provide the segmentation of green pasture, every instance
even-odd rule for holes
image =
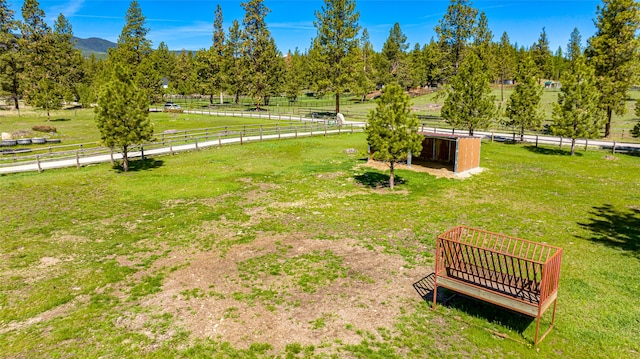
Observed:
[[[26,137],[40,137],[45,136],[62,139],[64,144],[95,143],[99,142],[99,133],[95,125],[93,109],[85,109],[52,111],[52,121],[47,121],[46,112],[30,109],[19,113],[6,110],[0,111],[0,131],[17,133]],[[151,112],[151,118],[157,134],[167,130],[184,130],[237,125],[275,123],[267,119],[216,116],[158,112]],[[294,104],[284,97],[272,97],[269,106],[264,106],[262,114],[302,116],[310,117],[314,113],[329,113],[335,110],[335,101],[332,96],[326,95],[320,98],[301,95]],[[434,94],[419,96],[412,99],[414,112],[423,117],[421,122],[430,127],[451,128],[440,116],[440,109],[445,97]],[[240,105],[233,105],[230,98],[225,98],[225,105],[219,105],[215,103],[220,98],[214,97],[214,105],[210,105],[208,99],[170,99],[184,108],[202,111],[242,112],[248,114],[257,112],[249,112],[254,106],[250,98],[241,98]],[[638,142],[639,139],[631,137],[630,132],[638,121],[634,113],[636,98],[640,97],[640,91],[630,91],[630,98],[626,101],[627,113],[622,116],[614,116],[613,120],[611,141]],[[376,105],[375,101],[360,102],[358,98],[346,95],[342,97],[341,111],[349,121],[366,121],[367,115]],[[544,114],[545,124],[551,123],[553,103],[557,100],[558,89],[546,89],[543,95],[541,110]],[[500,87],[494,87],[494,94],[497,100],[497,105],[504,109],[506,105],[506,100],[514,90],[508,85],[505,89],[505,102],[500,101]],[[34,126],[55,126],[58,133],[53,135],[34,132],[30,129]],[[493,123],[489,130],[509,132],[514,129],[504,127],[498,123]],[[151,107],[161,110],[164,104],[158,104]]]
[[[99,143],[100,135],[95,123],[94,110],[86,109],[79,110],[62,110],[52,112],[52,121],[47,121],[46,114],[34,111],[29,111],[18,116],[16,113],[0,112],[0,131],[20,134],[24,137],[43,137],[58,138],[62,140],[62,144]],[[231,126],[255,124],[272,124],[277,123],[272,120],[256,118],[201,115],[199,114],[152,112],[150,116],[156,135],[168,130],[177,130],[177,131],[218,127],[223,126]],[[35,126],[51,126],[56,128],[56,134],[36,132],[31,129]]]
[[[364,133],[247,144],[131,162],[131,172],[124,174],[107,165],[0,176],[3,234],[0,243],[0,356],[6,358],[141,358],[432,358],[557,358],[637,358],[640,354],[640,181],[640,157],[592,150],[571,157],[561,149],[482,142],[481,173],[465,179],[437,178],[427,173],[397,169],[397,190],[384,188],[386,173],[364,166],[366,146]],[[466,225],[564,247],[556,327],[537,349],[530,346],[536,324],[528,318],[459,296],[433,310],[412,286],[432,272],[436,235],[456,225]],[[207,118],[161,115],[155,126],[169,129],[191,121],[206,122]],[[269,335],[285,324],[294,329],[272,339]],[[91,121],[87,118],[53,123],[63,125]]]

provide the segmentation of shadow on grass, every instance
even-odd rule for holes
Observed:
[[[164,161],[151,158],[145,158],[144,160],[138,159],[140,160],[129,160],[129,167],[128,171],[131,172],[145,171],[161,167],[164,163]],[[124,170],[121,163],[118,163],[112,167],[115,170],[120,173],[124,173]]]
[[[571,154],[570,150],[566,150],[558,148],[539,147],[533,146],[524,146],[525,149],[531,152],[539,154],[548,155],[566,156],[570,156]],[[583,156],[583,154],[576,151],[574,154],[576,156]]]
[[[598,207],[593,207],[593,211],[590,212],[590,220],[586,223],[579,223],[579,225],[591,231],[592,236],[586,239],[608,246],[622,249],[637,257],[640,257],[640,208],[622,209],[616,209],[611,204],[606,204]]]
[[[51,119],[51,122],[62,122],[71,121],[71,119],[69,118],[57,118],[55,119]]]
[[[520,314],[504,308],[459,294],[444,288],[439,287],[437,298],[437,305],[441,305],[451,309],[461,310],[471,316],[485,320],[489,323],[495,323],[510,329],[522,335],[525,330],[534,322],[535,318]],[[424,301],[432,305],[433,300],[435,277],[435,273],[431,273],[412,285]]]
[[[354,175],[354,179],[359,183],[370,188],[378,188],[389,187],[389,175],[384,174],[377,172],[373,172],[369,171],[355,176]],[[394,184],[397,185],[404,184],[405,180],[401,177],[396,174],[394,177]]]

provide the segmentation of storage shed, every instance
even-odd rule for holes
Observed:
[[[453,135],[424,132],[420,132],[424,137],[420,156],[415,159],[421,162],[426,162],[427,166],[431,163],[441,164],[453,171],[454,173],[458,173],[470,170],[479,167],[480,163],[480,157],[481,139],[478,137],[459,135]]]

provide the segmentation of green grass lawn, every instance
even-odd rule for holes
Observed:
[[[132,162],[132,171],[124,174],[106,165],[1,176],[3,238],[0,242],[0,356],[7,358],[34,357],[219,357],[342,358],[513,357],[631,358],[640,356],[640,182],[640,157],[589,150],[572,157],[557,149],[492,143],[482,143],[482,173],[463,180],[440,178],[424,173],[399,170],[396,191],[377,187],[386,175],[364,165],[365,134],[346,134],[338,136],[247,144]],[[432,272],[435,236],[455,225],[467,225],[564,247],[556,327],[537,349],[530,346],[536,322],[477,301],[457,297],[433,311],[412,286]]]
[[[0,112],[0,131],[25,133],[24,137],[40,137],[44,136],[62,139],[62,144],[99,143],[100,135],[95,123],[94,111],[90,109],[81,109],[79,110],[62,110],[52,112],[51,121],[47,121],[46,114],[30,111],[17,116],[14,111],[4,113]],[[272,124],[277,122],[268,119],[233,117],[203,115],[179,113],[151,112],[150,118],[154,126],[154,133],[159,134],[167,130],[182,130],[212,128],[213,127],[256,124]],[[51,126],[56,128],[56,134],[41,133],[31,130],[35,126]]]
[[[95,124],[93,109],[80,109],[52,111],[52,120],[48,122],[45,112],[31,110],[23,111],[19,117],[16,111],[0,111],[0,131],[24,133],[24,137],[40,137],[45,136],[62,139],[63,144],[99,143],[99,133]],[[196,129],[220,126],[275,123],[267,119],[232,117],[234,118],[202,115],[167,113],[151,113],[151,118],[157,134],[170,129],[181,130]],[[274,115],[293,115],[310,116],[312,112],[335,111],[334,97],[328,95],[318,99],[311,97],[301,96],[295,105],[291,105],[286,98],[273,98],[270,107],[265,105],[263,109]],[[440,116],[440,110],[445,98],[435,93],[412,98],[415,114],[427,116],[423,121],[427,126],[451,128]],[[630,91],[630,98],[626,101],[627,113],[622,116],[614,115],[611,140],[627,142],[639,142],[639,139],[631,137],[630,132],[638,121],[634,113],[635,99],[640,97],[640,91]],[[341,106],[341,110],[348,121],[366,121],[368,113],[377,106],[375,101],[359,102],[354,97],[344,96]],[[546,125],[552,122],[552,108],[557,99],[558,89],[544,91],[541,106]],[[173,102],[181,104],[184,108],[208,111],[208,100],[177,99]],[[229,104],[222,106],[212,106],[211,111],[245,111],[252,107],[250,99],[244,98],[240,106]],[[511,87],[505,88],[505,101],[500,103],[500,87],[494,87],[493,93],[499,105],[504,109],[506,105],[506,100],[513,91]],[[57,130],[57,134],[51,135],[32,131],[33,126],[54,126]],[[489,129],[500,131],[512,131],[495,122]],[[163,108],[160,103],[157,108]]]

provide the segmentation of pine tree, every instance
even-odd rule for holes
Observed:
[[[234,96],[234,103],[238,104],[240,95],[244,90],[245,86],[245,82],[242,58],[242,34],[238,20],[234,20],[231,27],[229,29],[229,33],[225,43],[224,54],[224,70],[226,75],[225,88],[228,92]]]
[[[461,64],[458,74],[450,79],[450,86],[447,90],[447,96],[441,111],[441,115],[447,122],[455,127],[467,128],[471,137],[475,129],[487,127],[496,115],[496,110],[495,99],[491,92],[489,76],[483,71],[484,65],[474,52],[470,52],[465,58]]]
[[[6,0],[0,0],[0,89],[9,92],[13,100],[15,109],[19,109],[19,95],[20,75],[23,69],[23,63],[22,58],[19,54],[19,42],[14,32],[18,29],[18,23],[14,18],[14,11],[10,9]]]
[[[183,49],[177,59],[174,72],[170,76],[170,83],[173,89],[180,95],[189,95],[193,93],[195,88],[195,78],[193,70],[193,61],[192,53]]]
[[[345,92],[354,81],[353,74],[357,73],[357,56],[353,55],[358,45],[357,35],[360,29],[358,22],[360,15],[356,8],[356,0],[324,0],[324,5],[320,11],[316,11],[314,25],[317,30],[317,34],[310,51],[310,56],[314,64],[325,64],[322,68],[313,72],[316,77],[314,81],[319,91],[332,90],[335,95],[335,109],[336,113],[340,112],[340,95]]]
[[[123,161],[123,170],[128,172],[128,151],[132,145],[141,144],[152,139],[153,135],[153,125],[149,119],[147,94],[135,84],[126,67],[116,64],[112,69],[109,81],[102,87],[98,100],[98,105],[95,109],[96,117],[96,123],[101,135],[101,139],[105,146],[112,148],[118,148],[122,151]]]
[[[439,37],[439,42],[444,55],[443,72],[446,77],[457,74],[470,40],[472,38],[475,21],[478,11],[472,7],[470,0],[451,0],[444,17],[440,20],[435,30]]]
[[[587,56],[595,68],[595,73],[598,80],[600,92],[600,103],[606,113],[605,137],[609,137],[611,133],[611,120],[613,114],[622,115],[626,112],[625,101],[629,87],[638,79],[640,44],[640,40],[637,34],[640,27],[640,4],[634,0],[603,0],[603,6],[597,6],[596,34],[588,42]]]
[[[151,57],[153,53],[151,42],[147,37],[149,30],[146,26],[146,19],[137,0],[131,0],[129,7],[125,16],[125,23],[118,38],[116,47],[109,50],[109,60],[113,66],[114,63],[125,69],[131,78],[136,82],[136,86],[143,90],[148,96],[148,103],[159,100],[163,96],[162,85],[162,77],[159,72],[157,64]]]
[[[506,79],[512,79],[513,74],[516,62],[516,51],[510,42],[509,36],[505,30],[502,36],[498,48],[497,56],[498,70],[500,75],[501,91],[501,101],[504,101],[504,84]]]
[[[409,77],[406,59],[406,52],[409,46],[407,42],[407,37],[402,31],[399,23],[395,23],[390,31],[387,39],[383,45],[381,54],[382,66],[380,72],[383,77],[383,83],[395,82],[400,84],[404,87],[408,87]]]
[[[575,139],[580,138],[594,138],[599,136],[603,121],[603,116],[599,103],[599,94],[593,69],[586,64],[584,56],[579,56],[572,63],[561,79],[562,85],[557,102],[553,108],[553,122],[551,129],[554,135],[571,138],[571,155],[575,154]]]
[[[517,83],[512,94],[508,100],[506,110],[506,116],[511,120],[504,123],[508,126],[517,128],[522,142],[524,139],[524,130],[534,130],[539,129],[542,123],[542,115],[539,110],[543,89],[538,83],[537,78],[537,69],[531,57],[527,56],[519,61],[516,77]]]
[[[365,28],[363,30],[358,49],[360,59],[357,72],[355,78],[354,93],[361,95],[361,101],[364,102],[368,93],[373,90],[375,90],[375,84],[373,80],[375,74],[374,65],[374,58],[376,54],[370,41],[368,30]]]
[[[574,61],[583,54],[582,44],[582,38],[578,29],[575,27],[570,36],[570,39],[567,48],[567,59],[570,61]]]
[[[551,51],[549,47],[549,41],[546,33],[546,29],[543,27],[542,31],[538,40],[536,43],[534,43],[530,50],[534,61],[538,69],[538,76],[540,81],[551,78]]]
[[[262,103],[278,88],[281,74],[283,70],[282,63],[280,62],[282,57],[276,46],[265,21],[265,17],[270,11],[264,4],[263,0],[252,0],[241,4],[245,11],[245,16],[243,20],[242,45],[243,76],[247,79],[246,84],[246,88],[249,96],[253,97],[256,105],[256,110],[260,110]]]
[[[369,113],[367,125],[365,129],[367,136],[367,141],[370,147],[374,159],[388,163],[390,170],[390,188],[394,189],[394,171],[396,163],[406,160],[409,154],[417,156],[422,150],[422,135],[418,134],[419,120],[412,112],[410,98],[398,84],[390,84],[385,87],[376,108]]]
[[[49,65],[53,82],[57,84],[59,93],[62,98],[67,101],[75,101],[79,99],[77,86],[81,83],[83,75],[82,69],[83,61],[81,52],[75,48],[75,44],[73,40],[73,33],[72,26],[63,14],[60,13],[54,24],[53,35],[53,51]]]
[[[425,81],[421,81],[421,85],[435,86],[443,81],[441,65],[443,55],[438,44],[433,37],[430,42],[422,48],[422,61],[425,67],[426,75]]]
[[[118,62],[122,66],[130,69],[134,69],[141,64],[143,60],[151,54],[152,50],[150,41],[146,37],[149,31],[146,27],[146,18],[142,13],[140,6],[136,0],[132,0],[125,16],[125,24],[117,41],[117,46],[109,51],[109,59],[114,62]],[[135,71],[130,71],[132,76],[135,76]]]
[[[21,75],[21,86],[24,91],[25,101],[29,104],[46,110],[48,119],[50,119],[50,110],[60,108],[62,99],[54,100],[58,94],[56,84],[52,78],[51,68],[54,39],[51,29],[46,23],[44,11],[40,8],[37,0],[25,0],[21,9],[23,20],[20,27],[21,35],[19,40],[20,56],[25,65]]]
[[[296,48],[294,52],[289,51],[285,60],[285,66],[284,93],[288,97],[290,102],[296,102],[298,96],[302,91],[305,84],[304,77],[305,72],[304,69],[304,58],[297,48]]]
[[[473,51],[475,51],[478,57],[485,67],[485,70],[492,79],[495,72],[495,57],[492,48],[493,34],[489,28],[488,24],[488,20],[485,13],[481,12],[476,26],[473,31]]]
[[[214,29],[212,39],[212,45],[208,52],[210,57],[209,62],[211,77],[211,95],[210,102],[212,103],[214,90],[215,91],[219,92],[220,104],[224,104],[223,91],[223,84],[226,78],[224,69],[225,32],[223,26],[223,15],[221,5],[217,5],[214,18]]]

